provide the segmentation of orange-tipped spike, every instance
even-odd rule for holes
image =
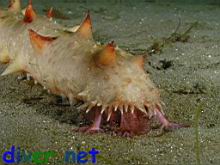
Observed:
[[[30,29],[29,30],[29,34],[31,42],[33,47],[37,52],[41,54],[43,50],[47,45],[51,43],[56,39],[58,38],[54,37],[51,37],[43,36]]]
[[[138,65],[141,69],[144,69],[144,57],[142,56],[138,56],[134,57],[134,63]]]
[[[32,1],[33,0],[29,0],[29,3],[26,9],[25,14],[23,21],[26,23],[30,23],[34,21],[37,17],[37,15],[33,8]]]
[[[114,64],[116,59],[116,55],[115,46],[114,42],[112,42],[108,44],[100,53],[95,56],[95,61],[98,66],[109,66]]]
[[[84,37],[89,39],[92,38],[92,23],[89,11],[88,11],[84,20],[77,31],[77,32],[83,36]]]
[[[50,19],[54,17],[53,8],[52,6],[48,11],[47,13],[47,17]]]
[[[10,0],[9,6],[8,7],[8,11],[13,12],[15,13],[20,12],[21,8],[21,1],[19,0]]]

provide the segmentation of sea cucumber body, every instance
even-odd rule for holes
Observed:
[[[58,30],[63,28],[58,24],[56,24],[52,21],[49,21],[47,18],[41,17],[37,19],[31,23],[27,23],[23,22],[23,17],[22,15],[8,14],[6,17],[0,18],[0,36],[1,40],[0,45],[0,51],[7,50],[9,57],[12,61],[18,56],[22,56],[26,57],[22,59],[27,59],[29,55],[33,50],[30,41],[28,31],[28,29],[33,29],[45,35],[56,36],[61,32]]]
[[[56,94],[68,97],[69,100],[78,99],[85,102],[85,108],[98,105],[107,110],[113,111],[111,110],[120,106],[133,106],[146,113],[146,105],[148,110],[153,110],[155,106],[160,105],[159,92],[143,69],[139,65],[135,64],[136,57],[118,48],[116,50],[116,63],[110,67],[98,67],[95,61],[95,57],[104,47],[96,44],[93,39],[83,39],[78,33],[60,37],[50,45],[47,48],[40,56],[35,52],[31,57],[32,63],[28,65],[27,69],[36,80]]]

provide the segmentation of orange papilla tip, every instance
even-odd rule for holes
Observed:
[[[11,8],[13,4],[13,0],[10,0],[8,7],[9,8]]]
[[[88,12],[84,20],[80,26],[78,30],[79,34],[80,34],[84,37],[87,38],[91,38],[92,36],[92,23],[90,15],[90,13]]]
[[[30,23],[36,19],[37,15],[33,8],[32,3],[32,1],[29,1],[29,4],[25,12],[24,21],[26,23]]]
[[[34,4],[32,2],[32,0],[29,0],[29,5],[30,5]]]
[[[51,7],[47,13],[47,17],[49,18],[53,18],[54,16],[53,8]]]
[[[116,46],[114,41],[110,42],[112,43],[107,44],[106,49],[107,47],[108,51],[112,53],[113,55],[115,51],[115,48]]]
[[[89,10],[84,21],[84,24],[88,26],[92,27],[92,23],[91,18]]]
[[[116,60],[116,57],[115,46],[114,42],[110,42],[112,43],[107,44],[101,52],[95,56],[95,61],[98,66],[110,66],[114,64]]]

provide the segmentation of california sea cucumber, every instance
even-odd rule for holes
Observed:
[[[144,58],[141,56],[134,56],[116,46],[114,42],[105,45],[101,45],[95,42],[92,35],[92,24],[89,12],[75,33],[64,33],[54,36],[53,33],[46,33],[55,26],[45,27],[43,31],[39,31],[44,24],[46,21],[33,21],[36,15],[27,10],[31,9],[30,5],[27,9],[23,22],[16,20],[17,16],[10,16],[6,19],[2,18],[0,24],[0,34],[1,38],[7,35],[10,40],[2,40],[1,44],[6,47],[10,55],[9,65],[1,75],[7,75],[16,72],[24,72],[30,74],[34,80],[51,91],[51,93],[68,98],[70,102],[80,101],[84,103],[81,107],[94,122],[91,126],[80,128],[79,131],[91,133],[98,132],[101,130],[100,126],[103,118],[112,125],[110,126],[115,126],[115,123],[119,123],[118,131],[121,135],[126,136],[140,135],[149,132],[150,128],[150,121],[154,118],[158,120],[164,129],[171,129],[184,127],[184,125],[169,122],[162,111],[161,101],[159,91],[155,86],[144,69]],[[36,22],[29,25],[23,24],[25,22]],[[6,31],[7,27],[11,30]],[[17,35],[18,31],[21,35]]]
[[[45,16],[38,16],[32,5],[32,1],[30,0],[28,5],[23,16],[20,6],[20,0],[14,0],[10,2],[9,9],[4,11],[5,10],[0,10],[0,39],[1,37],[0,46],[0,62],[4,63],[8,63],[10,60],[14,60],[17,55],[19,54],[28,55],[30,50],[31,51],[32,51],[32,47],[30,42],[29,39],[28,29],[32,29],[40,33],[43,33],[44,35],[48,35],[56,37],[69,30],[69,29],[57,23],[50,19]],[[72,28],[73,31],[77,29],[77,26],[76,26]]]

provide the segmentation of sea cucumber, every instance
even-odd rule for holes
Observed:
[[[111,42],[105,45],[100,45],[94,41],[92,33],[92,22],[89,12],[75,33],[61,33],[53,35],[55,25],[47,26],[42,30],[42,26],[45,26],[45,22],[40,19],[35,19],[36,15],[32,13],[33,11],[29,3],[24,19],[20,20],[16,15],[9,15],[8,19],[2,18],[0,24],[0,36],[6,38],[5,35],[10,39],[1,40],[1,45],[4,45],[10,53],[9,65],[2,74],[2,76],[17,72],[29,73],[33,78],[36,81],[52,93],[59,96],[67,97],[71,103],[80,101],[84,103],[79,108],[87,114],[88,118],[93,120],[93,124],[87,127],[83,127],[77,130],[82,132],[93,133],[101,131],[100,125],[103,120],[109,122],[112,127],[117,127],[118,134],[125,136],[131,136],[145,134],[150,131],[151,127],[150,123],[152,119],[157,119],[161,124],[162,128],[167,130],[184,127],[185,125],[173,123],[167,120],[162,110],[162,103],[159,91],[150,79],[148,74],[144,71],[144,60],[143,56],[135,56],[117,47],[115,43]],[[46,33],[52,29],[53,32]]]
[[[20,0],[10,1],[9,9],[4,11],[5,10],[0,10],[0,39],[1,37],[0,46],[0,62],[4,63],[8,63],[10,60],[14,60],[15,58],[18,54],[23,55],[27,55],[31,53],[28,51],[32,51],[32,47],[29,38],[28,29],[32,29],[36,31],[45,35],[49,35],[55,37],[60,35],[66,31],[70,32],[74,32],[78,27],[79,26],[75,26],[72,28],[67,28],[57,23],[50,19],[51,17],[49,14],[49,18],[45,16],[38,16],[32,5],[32,1],[30,0],[28,5],[26,8],[25,12],[22,14],[20,6]]]

